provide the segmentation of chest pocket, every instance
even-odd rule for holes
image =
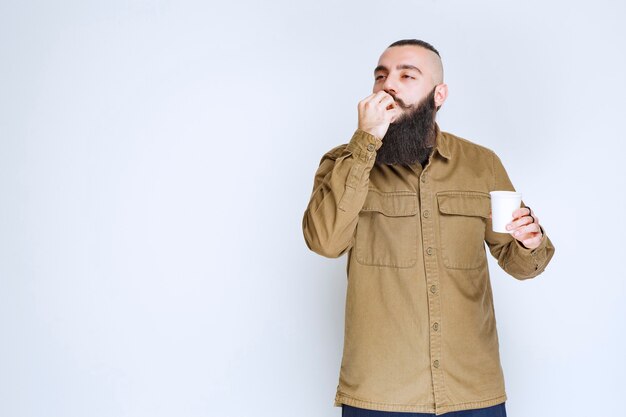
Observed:
[[[484,245],[485,231],[490,212],[490,198],[489,194],[477,191],[445,191],[437,193],[437,200],[439,211],[439,227],[441,251],[441,256],[444,264],[447,268],[458,269],[477,269],[486,263],[486,254]]]
[[[375,190],[369,190],[364,205],[360,213],[356,231],[355,250],[356,261],[365,265],[406,268],[414,266],[417,259],[417,223],[418,203],[417,194],[406,191],[392,192],[382,192]]]

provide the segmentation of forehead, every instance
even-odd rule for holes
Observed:
[[[379,58],[377,66],[383,66],[392,70],[396,68],[396,66],[406,64],[418,67],[421,71],[426,72],[424,71],[430,72],[430,68],[428,66],[428,53],[429,51],[421,47],[409,45],[400,46],[387,48]]]

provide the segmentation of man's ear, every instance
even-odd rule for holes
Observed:
[[[434,97],[435,105],[438,109],[442,106],[446,99],[448,95],[448,88],[447,84],[443,83],[439,84],[435,87],[435,93]]]

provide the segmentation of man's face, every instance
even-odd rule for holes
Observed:
[[[429,93],[436,87],[435,98],[435,105],[440,108],[447,95],[447,86],[442,82],[443,71],[439,57],[433,52],[425,48],[413,45],[405,45],[387,48],[380,57],[374,73],[374,84],[372,92],[376,93],[383,90],[392,96],[404,114],[415,108],[419,102],[424,100]]]
[[[441,62],[436,54],[424,48],[410,45],[388,48],[381,56],[374,73],[375,80],[373,93],[383,90],[392,96],[402,112],[393,119],[383,139],[383,143],[376,156],[376,162],[380,164],[412,164],[418,162],[423,163],[427,160],[435,141],[435,121],[436,107],[441,106],[447,95],[447,86],[441,82],[443,76]]]

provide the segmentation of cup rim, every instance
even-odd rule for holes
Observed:
[[[522,193],[521,192],[513,191],[506,191],[503,190],[499,191],[490,191],[489,193],[492,195],[504,196],[508,196],[512,197],[521,196]]]

